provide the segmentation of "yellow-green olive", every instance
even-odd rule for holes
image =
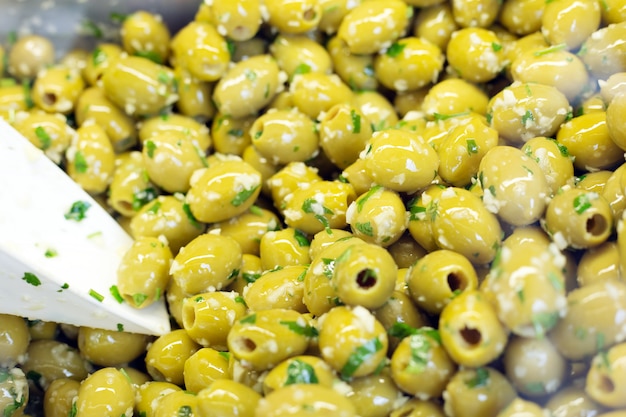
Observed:
[[[68,114],[73,111],[78,98],[84,87],[84,82],[78,70],[58,66],[42,69],[39,73],[34,83],[31,91],[33,101],[39,108],[52,113],[56,112],[64,114]]]
[[[448,416],[452,415],[456,417],[485,416],[489,415],[495,416],[512,402],[518,394],[505,376],[493,368],[489,367],[474,368],[466,368],[456,373],[446,387],[443,395],[444,401],[444,410]]]
[[[319,131],[320,145],[324,152],[335,165],[340,169],[344,169],[357,160],[361,151],[364,149],[372,133],[372,128],[365,116],[357,109],[347,104],[337,104],[324,113],[320,120]]]
[[[499,218],[510,224],[517,226],[529,225],[537,221],[543,214],[546,207],[546,201],[550,194],[550,190],[544,173],[537,162],[519,149],[509,146],[496,146],[488,151],[480,161],[478,176],[483,192],[483,202],[489,211],[497,214]],[[525,195],[523,199],[519,198],[520,194]]]
[[[114,368],[102,368],[93,373],[81,383],[76,401],[76,416],[94,417],[106,415],[111,416],[124,415],[132,415],[135,401],[135,395],[134,388],[123,373]]]
[[[276,61],[269,55],[259,55],[237,63],[224,74],[217,83],[213,92],[213,100],[216,106],[221,113],[229,115],[234,118],[240,118],[254,114],[271,102],[281,84],[280,69]]]
[[[129,115],[143,115],[159,113],[163,108],[176,102],[178,97],[175,93],[176,89],[173,71],[167,67],[155,63],[145,58],[133,56],[119,57],[102,75],[102,83],[106,97],[125,111]]]
[[[626,63],[623,58],[624,51],[626,47],[623,41],[626,30],[626,22],[620,22],[599,29],[589,35],[584,37],[585,40],[578,53],[592,75],[599,79],[606,79],[616,72],[621,72],[626,71]],[[588,5],[593,2],[585,2],[581,5]]]
[[[112,181],[115,165],[115,158],[114,149],[108,136],[105,130],[94,122],[85,123],[77,129],[71,145],[66,151],[67,165],[67,171],[70,176],[76,182],[86,191],[95,195],[104,192]]]
[[[210,233],[206,233],[195,238],[176,255],[172,263],[170,270],[171,277],[181,288],[184,293],[193,295],[212,290],[219,290],[225,287],[238,275],[242,257],[241,249],[238,243],[231,237]]]
[[[478,280],[475,269],[466,257],[450,250],[441,249],[433,251],[425,255],[411,266],[406,276],[406,283],[412,299],[418,307],[432,314],[440,314],[446,304],[461,292],[475,290],[478,286]]]
[[[173,57],[176,66],[180,66],[186,69],[191,75],[200,80],[205,81],[215,81],[222,77],[226,72],[230,59],[230,54],[226,40],[224,38],[213,25],[207,22],[199,21],[194,21],[189,23],[178,32],[172,40],[171,45]]]
[[[557,142],[567,147],[568,151],[574,158],[574,166],[579,169],[583,169],[587,171],[604,169],[612,167],[623,160],[623,151],[611,138],[607,124],[607,112],[594,112],[576,117],[561,125],[556,135]]]
[[[27,323],[23,318],[6,314],[0,314],[1,319],[0,324],[0,367],[7,368],[12,368],[19,363],[23,363],[26,358],[26,354],[31,338],[28,329]]]
[[[466,366],[475,367],[484,366],[496,358],[504,351],[507,341],[508,332],[499,321],[495,309],[485,295],[475,290],[467,290],[451,300],[442,310],[439,320],[439,327],[441,335],[441,342],[450,356],[456,363]]]
[[[482,116],[474,114],[471,118],[460,120],[458,125],[450,129],[447,135],[440,143],[437,148],[440,163],[438,174],[444,181],[454,186],[463,187],[469,185],[474,177],[478,174],[483,160],[487,155],[491,153],[498,143],[498,132],[487,124]]]
[[[545,396],[554,394],[561,386],[566,379],[567,363],[548,338],[524,338],[515,336],[509,342],[504,353],[505,373],[518,392],[532,398],[541,398]]]
[[[40,70],[54,63],[55,55],[55,48],[52,42],[48,38],[35,34],[19,37],[9,52],[7,71],[18,79],[30,79],[35,78]]]
[[[368,375],[373,373],[385,359],[388,346],[388,338],[385,329],[369,310],[361,306],[350,307],[338,306],[332,309],[321,318],[319,322],[320,327],[319,334],[319,347],[323,359],[339,372],[343,379]]]
[[[552,195],[556,194],[560,188],[573,180],[574,176],[573,158],[565,146],[552,139],[543,137],[536,137],[526,142],[522,149],[525,154],[536,161],[544,174]]]
[[[603,197],[595,193],[579,189],[569,189],[557,194],[550,202],[547,208],[545,218],[545,228],[553,237],[556,243],[562,247],[567,246],[574,248],[587,248],[597,246],[607,240],[611,232],[613,221],[610,205]]]
[[[257,118],[250,128],[250,134],[254,148],[265,158],[274,164],[286,164],[299,161],[303,162],[313,157],[318,153],[319,137],[315,122],[299,110],[277,110],[268,112]]]
[[[626,323],[621,312],[626,309],[626,284],[620,281],[609,280],[604,282],[597,282],[571,291],[567,296],[568,308],[565,315],[556,325],[550,334],[551,340],[562,355],[570,360],[579,360],[597,353],[605,348],[624,341],[626,334]],[[607,320],[606,317],[612,317],[614,320]]]
[[[295,34],[307,32],[316,28],[322,16],[322,11],[320,6],[315,0],[292,0],[288,2],[284,2],[281,0],[267,0],[263,3],[267,8],[267,19],[269,23],[283,33],[290,33]]]
[[[272,368],[287,358],[303,354],[308,346],[309,338],[315,333],[314,329],[303,315],[293,310],[281,309],[270,309],[251,313],[235,322],[231,330],[228,334],[228,346],[230,353],[243,363],[245,367],[260,371]]]
[[[105,71],[113,66],[115,62],[119,59],[123,52],[122,47],[117,44],[111,43],[100,43],[91,53],[87,58],[85,66],[82,73],[85,79],[89,85],[93,86],[98,85]]]
[[[490,99],[487,115],[487,120],[491,126],[495,128],[506,141],[512,144],[521,144],[532,138],[540,136],[551,137],[566,120],[571,113],[571,108],[567,99],[556,87],[541,84],[514,82]]]
[[[196,415],[199,417],[254,417],[255,410],[261,397],[258,393],[251,388],[241,383],[232,380],[224,379],[220,379],[215,381],[208,386],[197,393],[197,404]]]
[[[361,3],[353,9],[349,11],[342,21],[338,29],[338,37],[346,43],[351,53],[356,54],[371,54],[389,48],[395,40],[399,38],[405,30],[413,13],[412,7],[401,1],[374,0]]]
[[[504,66],[504,51],[500,40],[494,32],[483,28],[473,27],[468,27],[459,30],[453,33],[449,42],[446,50],[448,62],[454,70],[461,78],[474,83],[486,82],[495,78]]]
[[[147,344],[151,340],[149,336],[121,331],[104,330],[87,327],[80,327],[77,342],[81,355],[93,363],[103,367],[112,366],[118,366],[129,363],[140,355],[145,352]]]
[[[251,207],[260,193],[261,180],[261,173],[240,158],[211,163],[208,167],[196,170],[190,178],[190,187],[185,199],[190,211],[198,221],[209,223],[223,221],[245,212]]]
[[[426,40],[415,37],[405,37],[391,44],[384,54],[379,54],[374,61],[374,68],[377,79],[386,87],[399,92],[416,90],[428,84],[436,81],[443,67],[444,57],[439,47]]]
[[[332,69],[332,62],[329,52],[318,43],[304,35],[287,35],[281,34],[274,40],[269,49],[272,55],[276,60],[281,69],[286,72],[287,76],[291,79],[296,75],[310,72],[329,73]]]
[[[185,361],[201,348],[192,340],[184,329],[178,329],[159,337],[148,347],[145,359],[146,368],[151,377],[157,381],[163,381],[172,383],[176,385],[182,385],[184,382],[184,367]]]
[[[133,147],[137,142],[137,133],[134,120],[107,98],[102,88],[96,87],[91,87],[84,90],[80,95],[76,104],[75,117],[79,126],[83,125],[88,120],[93,119],[98,125],[104,129],[112,144],[115,151],[119,153],[127,150]]]
[[[567,308],[565,293],[565,279],[563,270],[566,264],[566,259],[561,253],[558,246],[538,227],[521,227],[516,229],[503,243],[490,267],[489,273],[480,288],[494,304],[499,318],[513,333],[526,337],[543,337],[558,321],[564,315]]]
[[[127,16],[124,20],[120,29],[121,41],[125,51],[131,55],[142,56],[160,64],[165,63],[169,55],[170,32],[167,26],[162,20],[161,16],[145,11],[139,10]]]
[[[601,20],[601,7],[598,2],[591,0],[559,0],[546,4],[542,18],[541,32],[552,46],[565,43],[568,49],[576,49],[595,31],[599,28]]]
[[[414,35],[425,39],[438,46],[441,50],[445,50],[453,32],[457,30],[458,26],[454,19],[451,7],[449,3],[445,2],[435,1],[438,3],[419,9],[413,31]]]
[[[593,358],[591,364],[586,380],[585,389],[589,396],[602,405],[615,408],[623,408],[626,404],[626,399],[619,393],[623,392],[626,379],[624,376],[624,369],[626,365],[626,343],[622,343],[612,347],[606,351],[600,352]]]
[[[352,402],[342,394],[329,387],[318,384],[304,384],[303,383],[290,385],[277,389],[259,401],[254,416],[278,417],[316,415],[330,415],[338,417],[357,417],[356,409]]]
[[[499,20],[502,25],[511,32],[518,35],[526,35],[538,32],[541,28],[541,20],[545,6],[545,1],[537,0],[511,0],[502,4]]]
[[[297,107],[299,111],[314,119],[318,119],[321,113],[327,111],[336,105],[351,101],[352,91],[348,85],[344,83],[342,79],[335,74],[327,74],[316,72],[309,72],[296,75],[290,85],[290,91],[293,103]]]
[[[375,182],[397,192],[414,192],[429,185],[436,175],[440,163],[437,152],[419,136],[410,132],[397,129],[388,129],[373,134],[370,142],[361,157],[366,163],[366,172]]]

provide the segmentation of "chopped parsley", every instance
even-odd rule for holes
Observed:
[[[541,394],[545,393],[545,388],[543,383],[541,382],[530,382],[526,384],[525,385],[526,390],[534,394]]]
[[[30,109],[34,107],[34,103],[32,99],[31,90],[31,85],[28,80],[24,80],[22,83],[23,90],[24,96],[24,101],[27,108]]]
[[[63,283],[65,284],[62,284],[59,290],[56,291],[59,293],[60,293],[69,288],[69,284],[67,283]]]
[[[239,275],[240,271],[241,270],[234,268],[231,272],[227,277],[228,280],[235,278]]]
[[[117,331],[119,332],[123,332],[124,330],[124,325],[121,323],[117,323]]]
[[[362,364],[371,358],[384,347],[381,341],[380,341],[377,336],[355,349],[348,358],[348,359],[340,371],[341,378],[345,380],[350,379]]]
[[[522,116],[521,121],[524,126],[526,126],[528,122],[532,122],[534,121],[534,117],[532,112],[530,111],[532,110],[526,110],[525,114]]]
[[[287,378],[284,385],[301,384],[316,384],[320,382],[317,377],[313,367],[309,364],[301,360],[296,358],[290,362],[287,368]]]
[[[243,324],[255,324],[256,322],[256,317],[257,319],[256,313],[252,314],[251,314],[239,320],[240,323]]]
[[[99,302],[101,302],[104,300],[104,296],[92,289],[90,289],[88,294],[93,298]]]
[[[126,14],[121,13],[117,12],[111,12],[109,17],[112,22],[115,23],[120,24],[124,22],[127,19],[128,15]]]
[[[350,113],[353,127],[353,133],[360,133],[361,129],[361,117],[359,114],[358,115],[354,109],[351,109]]]
[[[76,401],[73,401],[71,407],[71,408],[68,413],[68,417],[76,417],[77,413],[77,408]]]
[[[431,343],[425,335],[417,333],[409,336],[410,357],[407,365],[405,371],[409,373],[420,373],[425,370],[430,360]]]
[[[305,74],[311,72],[311,67],[307,64],[305,63],[301,63],[294,69],[293,74],[294,78],[297,75],[301,74]]]
[[[186,215],[189,222],[195,227],[201,230],[202,226],[195,217],[192,212],[188,203],[183,203],[182,208]]]
[[[235,54],[236,50],[236,46],[234,42],[232,40],[228,39],[226,41],[227,50],[231,56]]]
[[[236,296],[234,300],[236,302],[245,306],[247,306],[247,305],[244,298],[241,296]]]
[[[147,212],[154,214],[156,214],[159,210],[161,206],[161,202],[160,201],[156,201],[152,206],[147,209]]]
[[[541,312],[539,313],[535,313],[532,317],[532,322],[535,332],[536,338],[543,338],[548,331],[558,322],[559,318],[558,312]]]
[[[260,130],[256,132],[255,133],[253,136],[254,139],[258,139],[262,136],[263,132],[263,130]]]
[[[145,205],[156,198],[158,195],[156,189],[153,187],[147,187],[146,189],[138,191],[133,194],[132,209],[136,211],[140,209]]]
[[[562,279],[554,272],[548,272],[547,277],[554,289],[559,292],[564,290],[564,284],[563,279]]]
[[[39,286],[42,284],[39,278],[34,274],[29,272],[25,272],[22,278],[25,282],[33,286]]]
[[[370,221],[363,223],[358,223],[360,222],[355,223],[355,229],[361,233],[367,236],[373,237],[374,235],[373,227],[372,226]]]
[[[45,257],[50,258],[58,256],[58,252],[54,249],[52,248],[50,248],[46,250],[44,254]]]
[[[169,84],[172,80],[172,76],[166,72],[164,71],[159,71],[157,74],[157,81],[163,84]]]
[[[295,228],[294,233],[294,237],[300,247],[306,247],[310,246],[310,243],[308,239],[305,234],[301,231]]]
[[[477,154],[479,148],[475,140],[473,139],[467,139],[466,142],[467,143],[467,147],[468,155],[475,154]]]
[[[217,353],[227,361],[231,360],[230,359],[230,354],[229,352],[221,351]]]
[[[498,52],[502,50],[502,48],[503,48],[501,44],[494,42],[493,41],[491,45],[494,52]]]
[[[74,160],[74,167],[77,173],[84,173],[86,172],[88,168],[88,164],[86,159],[83,153],[80,150],[75,153]]]
[[[475,388],[482,387],[486,386],[489,382],[489,372],[485,367],[480,367],[475,370],[474,376],[470,379],[465,381],[466,386],[469,388]]]
[[[533,54],[534,56],[538,57],[563,50],[567,49],[567,44],[563,43],[555,45],[554,45],[550,47],[540,50],[535,51]]]
[[[114,297],[116,301],[121,304],[122,303],[124,302],[124,298],[121,295],[117,286],[116,285],[112,285],[109,289],[110,294]]]
[[[234,198],[231,201],[231,205],[237,207],[241,205],[249,199],[256,191],[259,187],[259,185],[257,185],[253,187],[248,189],[245,189],[236,194]]]
[[[47,150],[51,146],[52,142],[52,140],[50,136],[42,126],[37,126],[34,130],[36,136],[39,140],[41,145],[41,149],[43,150]]]
[[[451,114],[444,114],[436,113],[438,112],[433,113],[433,117],[435,121],[444,121],[453,118],[468,115],[470,114],[469,110],[464,112],[457,113]]]
[[[140,307],[146,300],[148,297],[146,294],[142,293],[134,293],[132,297],[134,303],[136,307]]]
[[[246,69],[245,72],[245,78],[249,80],[250,81],[254,81],[257,79],[257,75],[255,71],[248,69]]]
[[[103,33],[101,29],[97,25],[97,24],[90,20],[85,20],[83,23],[83,28],[90,34],[94,37],[99,39],[103,37]]]
[[[312,338],[318,336],[318,330],[314,327],[307,324],[302,325],[296,321],[280,321],[279,323],[282,325],[287,326],[290,330],[299,335],[302,335],[306,337]]]
[[[73,203],[68,212],[64,214],[65,219],[69,220],[73,220],[78,222],[82,220],[86,217],[86,212],[92,205],[88,202],[79,200]]]
[[[592,207],[592,203],[589,199],[588,194],[584,193],[577,196],[573,199],[573,206],[574,210],[578,215],[582,214],[587,210]]]
[[[324,266],[323,269],[323,275],[330,279],[332,278],[334,272],[334,268],[335,260],[331,258],[321,258],[322,262]]]
[[[570,155],[567,147],[564,145],[555,140],[555,142],[559,150],[560,154],[564,157],[570,157]]]
[[[405,48],[407,44],[402,44],[395,42],[386,50],[386,55],[392,58],[394,58],[400,55]]]
[[[319,203],[313,198],[308,198],[304,200],[301,208],[305,213],[309,214],[313,214],[316,219],[323,225],[327,233],[331,235],[330,225],[328,219],[324,216],[327,214],[334,215],[333,211]],[[317,211],[322,211],[324,215],[321,214]],[[318,209],[319,206],[322,209]]]
[[[94,66],[97,66],[101,64],[107,60],[107,56],[105,52],[100,48],[99,47],[95,49],[94,50],[92,54],[92,62]]]
[[[243,137],[244,133],[243,129],[231,129],[227,131],[227,134],[232,136],[239,137]]]
[[[244,272],[242,273],[242,277],[247,283],[251,283],[256,281],[261,275],[261,273],[254,273],[248,272]]]
[[[193,414],[191,406],[187,405],[184,405],[180,407],[177,414],[177,417],[191,417]]]
[[[384,187],[380,185],[377,185],[372,187],[368,190],[368,192],[358,199],[356,203],[357,205],[357,212],[361,212],[365,203],[375,194]]]
[[[149,158],[153,158],[155,150],[156,150],[156,144],[151,140],[149,140],[145,142],[146,151]]]
[[[133,55],[147,59],[158,64],[162,64],[163,62],[161,56],[155,51],[135,51]]]

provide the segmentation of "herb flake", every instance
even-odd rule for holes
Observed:
[[[350,379],[362,364],[371,358],[379,351],[383,349],[383,343],[376,337],[358,347],[353,351],[340,371],[341,378],[345,380]]]
[[[22,280],[31,285],[36,287],[41,285],[42,284],[39,278],[34,274],[29,272],[25,272],[22,278]]]
[[[68,212],[64,214],[65,219],[69,220],[73,220],[78,222],[82,220],[86,217],[86,212],[92,205],[88,202],[79,200],[73,203]]]

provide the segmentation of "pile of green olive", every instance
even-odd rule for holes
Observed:
[[[143,10],[114,19],[119,22],[119,40],[101,39],[94,51],[72,50],[57,61],[51,41],[36,35],[17,37],[7,46],[0,88],[0,114],[114,215],[135,239],[120,265],[111,296],[140,309],[165,298],[174,330],[159,337],[34,321],[7,315],[0,317],[0,408],[4,416],[89,417],[282,417],[286,416],[397,417],[626,416],[626,163],[626,4],[619,0],[214,0],[201,3],[194,20],[172,35],[159,16]]]

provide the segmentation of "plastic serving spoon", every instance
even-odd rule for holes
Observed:
[[[0,312],[35,319],[137,333],[160,335],[170,331],[169,319],[163,299],[145,309],[137,310],[124,303],[118,302],[111,288],[115,285],[117,268],[124,253],[133,240],[102,207],[85,192],[40,150],[4,121],[0,120]]]

